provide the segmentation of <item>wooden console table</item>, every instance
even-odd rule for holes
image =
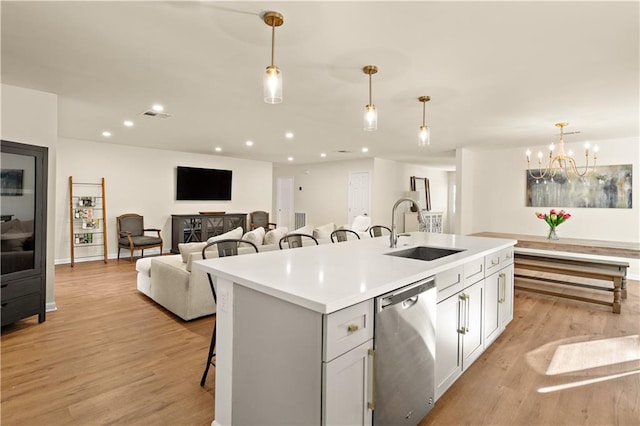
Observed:
[[[558,240],[549,240],[544,236],[537,236],[521,234],[486,232],[471,234],[472,236],[513,239],[519,240],[515,247],[520,248],[568,252],[595,255],[640,259],[640,243],[597,240],[562,238]]]

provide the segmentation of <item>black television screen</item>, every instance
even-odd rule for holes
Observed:
[[[176,200],[231,200],[232,176],[232,170],[211,169],[177,166]]]

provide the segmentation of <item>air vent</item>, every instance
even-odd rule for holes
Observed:
[[[344,154],[352,153],[352,151],[346,150],[340,150],[336,151],[336,152]]]
[[[154,110],[149,110],[142,113],[140,115],[145,116],[153,118],[164,119],[169,118],[172,116],[171,115],[166,113],[153,111]]]

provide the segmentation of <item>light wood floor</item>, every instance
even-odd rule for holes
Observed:
[[[35,317],[2,329],[1,421],[4,426],[113,424],[124,425],[210,425],[213,415],[215,369],[210,372],[205,388],[199,386],[214,317],[184,323],[135,290],[135,267],[127,261],[111,261],[106,265],[100,262],[78,263],[74,268],[64,265],[56,266],[56,301],[59,311],[48,314],[46,323],[38,324]],[[515,318],[505,332],[442,397],[420,425],[636,425],[640,424],[640,339],[640,286],[638,282],[629,282],[629,298],[623,302],[622,315],[611,314],[609,307],[516,291]],[[559,385],[574,386],[563,390],[552,389]],[[551,362],[554,352],[565,355]],[[547,375],[550,363],[557,374]],[[562,372],[577,364],[576,371]]]

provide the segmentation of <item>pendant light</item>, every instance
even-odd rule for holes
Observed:
[[[283,15],[278,12],[272,11],[268,11],[264,13],[263,18],[264,23],[272,28],[271,60],[271,64],[267,66],[263,81],[264,100],[266,103],[273,104],[281,103],[283,99],[282,90],[283,83],[282,80],[282,72],[274,63],[275,39],[275,28],[283,25],[284,21]]]
[[[430,128],[426,125],[426,121],[425,108],[426,102],[430,101],[430,96],[420,96],[418,99],[423,105],[422,124],[419,129],[420,129],[419,134],[419,139],[418,146],[422,147],[430,145]]]
[[[378,70],[375,65],[368,65],[363,68],[363,72],[369,76],[369,103],[365,106],[364,121],[364,131],[373,131],[377,130],[377,120],[378,116],[376,108],[372,101],[372,82],[371,78],[372,74],[376,74]]]

